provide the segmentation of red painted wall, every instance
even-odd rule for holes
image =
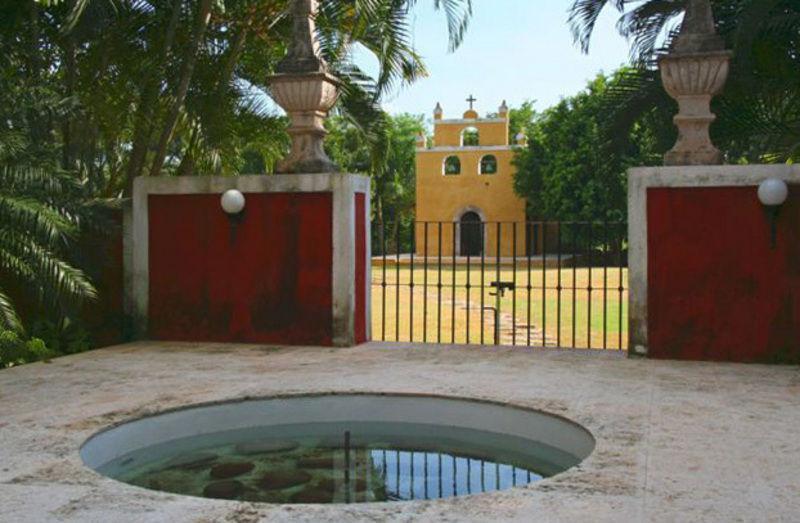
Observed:
[[[367,308],[366,261],[367,240],[366,235],[366,222],[365,193],[356,193],[355,198],[355,292],[355,318],[354,333],[356,343],[364,343],[368,340],[366,319],[367,315],[366,306]]]
[[[246,207],[242,221],[234,226],[220,209],[220,195],[149,195],[149,272],[150,276],[149,321],[150,336],[155,339],[169,340],[331,345],[332,336],[332,199],[329,193],[271,193],[267,194],[246,194]]]
[[[653,188],[648,191],[648,328],[649,356],[658,358],[753,362],[797,362],[800,358],[800,186],[791,186],[789,199],[779,216],[777,246],[771,251],[769,222],[753,187],[677,188]]]

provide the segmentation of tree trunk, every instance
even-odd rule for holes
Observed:
[[[400,253],[401,240],[398,239],[399,227],[399,219],[397,215],[395,215],[395,220],[392,225],[391,239],[394,243],[395,249],[395,254]]]
[[[188,176],[194,174],[194,156],[192,150],[194,148],[187,148],[187,149],[178,167],[176,172],[178,176]]]
[[[195,150],[198,138],[198,133],[195,127],[190,132],[189,139],[183,153],[181,161],[177,169],[176,174],[179,176],[187,176],[194,173],[195,159]]]
[[[218,86],[218,90],[222,92],[231,80],[237,63],[246,42],[249,30],[249,18],[234,38],[230,46],[230,50],[225,62]]]
[[[64,49],[65,89],[65,96],[68,98],[73,96],[75,92],[76,76],[76,50],[75,39],[72,33],[65,36]],[[65,114],[62,124],[62,169],[69,170],[73,167],[73,162],[72,123],[72,118],[71,114]]]
[[[386,253],[384,251],[385,247],[385,225],[383,213],[383,202],[382,198],[379,193],[376,193],[374,198],[375,200],[375,215],[379,229],[380,233],[380,254],[382,255]]]
[[[36,0],[29,0],[30,4],[30,10],[29,14],[30,18],[30,30],[29,34],[30,40],[30,47],[28,53],[28,74],[31,79],[37,79],[39,75],[39,55],[40,51],[39,46],[39,8]]]
[[[133,140],[131,152],[126,171],[125,187],[124,191],[126,196],[132,195],[132,185],[135,178],[142,174],[153,126],[153,117],[158,99],[159,86],[173,44],[180,19],[182,0],[174,0],[171,14],[161,52],[160,61],[155,69],[145,84],[140,97],[135,119]]]
[[[200,0],[195,30],[179,74],[180,80],[175,94],[175,98],[170,109],[159,139],[155,155],[150,171],[150,176],[159,176],[166,156],[167,148],[170,142],[191,81],[198,56],[199,47],[203,40],[211,15],[212,0]]]

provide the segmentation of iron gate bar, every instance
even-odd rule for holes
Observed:
[[[471,254],[471,250],[469,245],[466,250],[467,256],[466,286],[466,344],[470,344],[470,290]],[[463,233],[463,228],[461,232]]]
[[[590,350],[592,348],[591,339],[591,320],[593,280],[592,271],[592,266],[594,262],[592,243],[592,223],[588,221],[588,235],[587,233],[588,241],[587,246],[588,254],[587,252],[588,260],[588,285],[587,292],[588,296],[587,301],[587,346]]]
[[[572,313],[573,315],[571,328],[572,338],[572,346],[576,347],[577,305],[577,262],[579,243],[576,238],[578,237],[577,231],[578,227],[573,223],[572,248],[572,266],[573,270],[572,287]]]
[[[497,222],[496,239],[496,256],[495,260],[496,264],[496,281],[499,282],[502,280],[501,275],[501,268],[500,264],[501,252],[501,222]],[[499,332],[500,328],[499,319],[494,322],[495,327],[494,340],[495,345],[499,345],[501,333]],[[499,297],[495,300],[496,306],[495,317],[500,319],[501,311],[501,299]],[[497,291],[499,296],[500,290],[498,287]]]
[[[516,222],[512,222],[512,253],[513,275],[513,282],[514,286],[512,289],[512,346],[516,346],[516,302],[517,264],[516,252],[517,250],[517,226]]]
[[[452,278],[451,301],[451,343],[455,345],[455,337],[456,301],[456,256],[457,244],[456,240],[457,230],[457,223],[453,221],[452,242]]]
[[[602,264],[603,268],[603,349],[607,349],[607,274],[608,240],[608,224],[606,220],[603,229],[603,247],[602,251],[603,255],[603,262]]]
[[[481,309],[480,316],[481,320],[480,325],[480,342],[482,346],[484,343],[485,323],[484,319],[485,301],[485,252],[487,244],[486,239],[486,224],[481,221],[481,301]]]
[[[409,339],[413,344],[414,338],[413,334],[414,316],[414,269],[415,237],[415,228],[413,222],[410,231],[410,248],[410,264],[409,287],[410,303],[409,326]]]
[[[557,317],[556,344],[557,347],[561,347],[561,307],[562,277],[561,273],[562,269],[562,254],[561,221],[557,221],[557,262],[557,309],[556,313]]]
[[[547,255],[547,221],[545,220],[542,224],[542,253],[543,257],[542,270],[542,346],[547,347],[546,332],[546,319],[547,315],[546,311],[547,295],[546,297],[547,286],[546,277]]]
[[[395,314],[395,341],[399,342],[400,330],[400,253],[401,249],[400,244],[400,223],[395,223],[396,231],[396,242],[395,246],[396,252],[396,282],[397,286],[395,290],[395,301],[396,305]]]
[[[386,260],[387,262],[386,251],[385,224],[382,224],[380,232],[382,248],[382,280],[381,284],[382,290],[382,305],[381,309],[382,317],[381,324],[382,322],[381,338],[382,342],[386,340],[386,290],[387,283],[386,278]]]
[[[423,286],[424,290],[423,307],[423,343],[427,343],[427,320],[428,288],[428,222],[424,222],[424,281]],[[412,250],[412,258],[414,254]]]
[[[619,238],[618,249],[618,255],[619,273],[618,280],[619,302],[618,320],[619,322],[618,329],[619,335],[618,350],[622,350],[623,344],[623,317],[624,303],[623,298],[624,292],[623,277],[624,269],[623,246],[623,236],[626,232],[621,227],[618,233]]]
[[[527,329],[526,342],[527,346],[531,346],[531,332],[532,328],[531,307],[531,293],[532,289],[531,280],[531,270],[532,254],[533,248],[529,245],[527,249],[527,294],[526,292],[527,300]],[[535,246],[535,238],[532,234],[530,224],[526,223],[526,236],[529,240],[527,241]]]
[[[438,306],[437,333],[437,343],[441,344],[441,316],[442,308],[441,304],[442,292],[442,223],[439,221],[438,228],[438,298],[437,302]]]
[[[374,271],[373,286],[381,286],[374,313],[383,315],[374,322],[382,340],[425,342],[474,343],[479,330],[481,343],[532,346],[540,341],[543,348],[551,346],[624,350],[626,306],[626,224],[622,222],[578,222],[542,221],[524,223],[524,229],[514,222],[480,222],[480,264],[476,263],[474,249],[461,252],[457,238],[464,232],[456,221],[450,229],[445,229],[445,222],[416,222],[408,244],[407,224],[386,224],[377,232],[381,253],[375,258],[384,265]],[[510,295],[488,308],[486,271],[488,267],[498,281],[508,280]],[[495,311],[503,319],[496,331],[500,338],[493,343],[486,339],[486,313]],[[472,313],[478,307],[472,290],[479,286],[480,317],[479,326],[474,325]],[[436,337],[432,336],[429,328],[432,300],[436,300]],[[525,289],[525,309],[520,309],[518,287],[524,281]],[[443,249],[446,232],[452,232],[452,254]],[[522,339],[518,334],[517,321],[527,321],[528,332]],[[526,253],[521,255],[518,234],[526,230]],[[441,295],[448,286],[451,303],[448,311],[442,311],[445,297]],[[430,233],[439,233],[435,245],[440,248],[432,255]],[[541,281],[536,284],[535,263],[541,263]],[[422,315],[422,335],[414,324],[420,311]],[[394,336],[387,330],[394,312]],[[442,339],[445,327],[451,330],[448,342]],[[407,285],[409,300],[408,305],[401,299]],[[422,282],[416,274],[417,267],[423,270]],[[596,322],[603,321],[602,332],[595,328]],[[388,289],[393,287],[396,294],[393,301]],[[386,228],[393,226],[395,234],[387,234]],[[436,285],[436,293],[431,296],[430,285]],[[571,316],[564,313],[571,301]],[[390,270],[389,263],[395,263],[394,276]],[[535,335],[534,329],[541,329],[541,338]],[[578,329],[585,324],[586,336]],[[417,287],[423,288],[417,297]],[[451,269],[450,278],[444,273]],[[586,315],[585,321],[578,312]]]

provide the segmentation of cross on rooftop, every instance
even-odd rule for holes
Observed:
[[[466,100],[468,103],[469,101],[470,109],[471,110],[473,110],[473,103],[478,100],[472,95],[470,95]]]

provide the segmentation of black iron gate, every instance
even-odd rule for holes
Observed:
[[[420,222],[400,224],[373,225],[373,252],[372,287],[373,338],[377,340],[426,343],[478,344],[623,350],[627,347],[627,225],[620,222],[482,222],[475,220],[462,220],[455,222]]]

